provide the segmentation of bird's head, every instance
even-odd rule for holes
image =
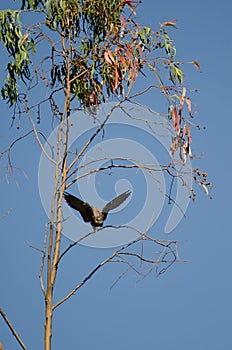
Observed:
[[[93,208],[93,221],[92,219],[93,223],[93,226],[98,226],[102,227],[103,225],[104,218],[104,214],[99,210],[97,208]]]
[[[102,216],[98,216],[94,218],[94,219],[96,226],[103,226],[103,217]]]

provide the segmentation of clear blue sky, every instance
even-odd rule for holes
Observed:
[[[181,244],[181,256],[190,262],[177,264],[165,274],[158,278],[152,275],[136,285],[137,277],[131,272],[110,291],[110,286],[124,269],[116,264],[111,264],[101,271],[75,296],[55,312],[53,345],[53,349],[96,349],[107,350],[144,349],[215,350],[232,348],[231,332],[232,328],[232,299],[231,256],[232,235],[231,228],[231,132],[232,128],[231,107],[231,80],[232,44],[231,40],[232,26],[231,20],[232,6],[229,1],[212,2],[208,0],[187,2],[182,0],[159,2],[144,0],[139,13],[140,21],[156,29],[159,22],[174,19],[178,19],[178,31],[171,31],[178,49],[177,57],[187,61],[196,60],[200,62],[202,72],[198,73],[192,69],[186,80],[199,90],[194,99],[197,106],[199,121],[207,126],[206,131],[194,133],[196,151],[204,153],[204,157],[199,160],[199,167],[207,171],[215,187],[213,193],[214,200],[210,200],[200,191],[196,202],[190,204],[186,217],[169,237],[185,241]],[[40,263],[40,255],[25,243],[29,241],[36,246],[42,245],[45,225],[47,219],[40,201],[37,180],[37,173],[40,154],[38,147],[28,140],[20,145],[13,157],[18,166],[26,171],[28,179],[18,172],[18,188],[12,179],[8,185],[4,179],[4,169],[1,169],[1,193],[0,214],[12,207],[11,213],[0,222],[0,273],[1,279],[0,294],[1,306],[5,311],[29,349],[38,350],[42,348],[44,306],[38,278]],[[57,300],[95,265],[99,258],[110,254],[111,250],[102,250],[85,247],[79,247],[66,257],[60,271],[55,292]],[[1,144],[6,144],[8,138],[13,140],[18,131],[9,128],[11,112],[1,101]],[[15,350],[19,348],[5,324],[0,319],[0,338],[6,349]],[[0,9],[8,8],[10,1],[1,1]],[[155,108],[154,100],[151,107]]]

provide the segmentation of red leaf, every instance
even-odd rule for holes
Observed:
[[[108,51],[104,53],[104,57],[105,61],[109,64],[114,64],[115,62],[115,60],[111,52],[108,50]]]
[[[177,28],[175,24],[177,21],[178,20],[172,20],[165,22],[160,25],[163,26],[171,26],[175,28]]]
[[[128,58],[129,63],[131,60],[131,52],[128,50],[126,50],[125,53]]]
[[[136,12],[134,6],[131,4],[138,4],[138,1],[130,0],[124,0],[120,2],[119,6],[123,6],[127,4],[130,9],[135,16],[136,14]]]
[[[186,134],[186,130],[187,132],[186,128],[186,124],[184,124],[182,135],[182,138],[184,138]]]
[[[200,70],[200,64],[196,61],[193,62],[193,63],[195,67],[199,70]]]
[[[115,63],[115,59],[112,53],[110,53],[112,52],[108,50],[108,54],[112,62]]]
[[[186,98],[186,103],[188,107],[188,111],[191,116],[191,102],[189,98]]]
[[[181,116],[177,115],[177,120],[176,131],[179,136],[180,130],[180,117]]]
[[[22,39],[20,43],[22,45],[23,44],[26,39],[27,41],[28,36],[29,36],[28,32],[26,32]]]
[[[187,89],[183,88],[182,97],[181,95],[180,104],[179,113],[181,116],[181,114],[183,107],[186,94],[186,90]]]
[[[123,67],[127,66],[126,65],[126,61],[122,53],[123,52],[120,52],[119,57],[120,57],[120,61]]]
[[[190,132],[190,125],[188,125],[188,142],[191,143],[192,141],[192,140]]]
[[[173,123],[172,128],[174,128],[176,126],[178,117],[176,109],[176,106],[174,106],[172,114]]]
[[[125,29],[126,25],[126,22],[124,18],[123,17],[122,15],[120,19],[121,19],[121,30]]]
[[[105,61],[109,64],[113,64],[112,63],[109,56],[107,52],[104,53],[104,57]]]
[[[121,1],[122,2],[118,5],[130,4],[134,4],[132,3],[137,4],[138,2],[139,1],[130,0],[125,0]]]
[[[128,6],[134,15],[136,15],[136,13],[135,9],[132,5],[128,4]]]

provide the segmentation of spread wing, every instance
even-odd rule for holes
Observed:
[[[121,194],[106,204],[102,210],[103,214],[104,213],[106,219],[107,214],[109,211],[114,209],[121,205],[130,195],[131,194],[131,190],[130,192],[129,190]]]
[[[93,212],[92,208],[89,204],[70,194],[66,192],[64,193],[64,197],[68,205],[72,208],[80,212],[80,213],[82,217],[85,222],[90,222],[93,216]]]

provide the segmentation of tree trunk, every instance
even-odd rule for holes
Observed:
[[[52,305],[52,289],[51,287],[47,289],[47,291],[45,301],[45,322],[44,329],[45,327],[44,336],[44,350],[51,350],[52,329],[52,318],[53,314]]]

